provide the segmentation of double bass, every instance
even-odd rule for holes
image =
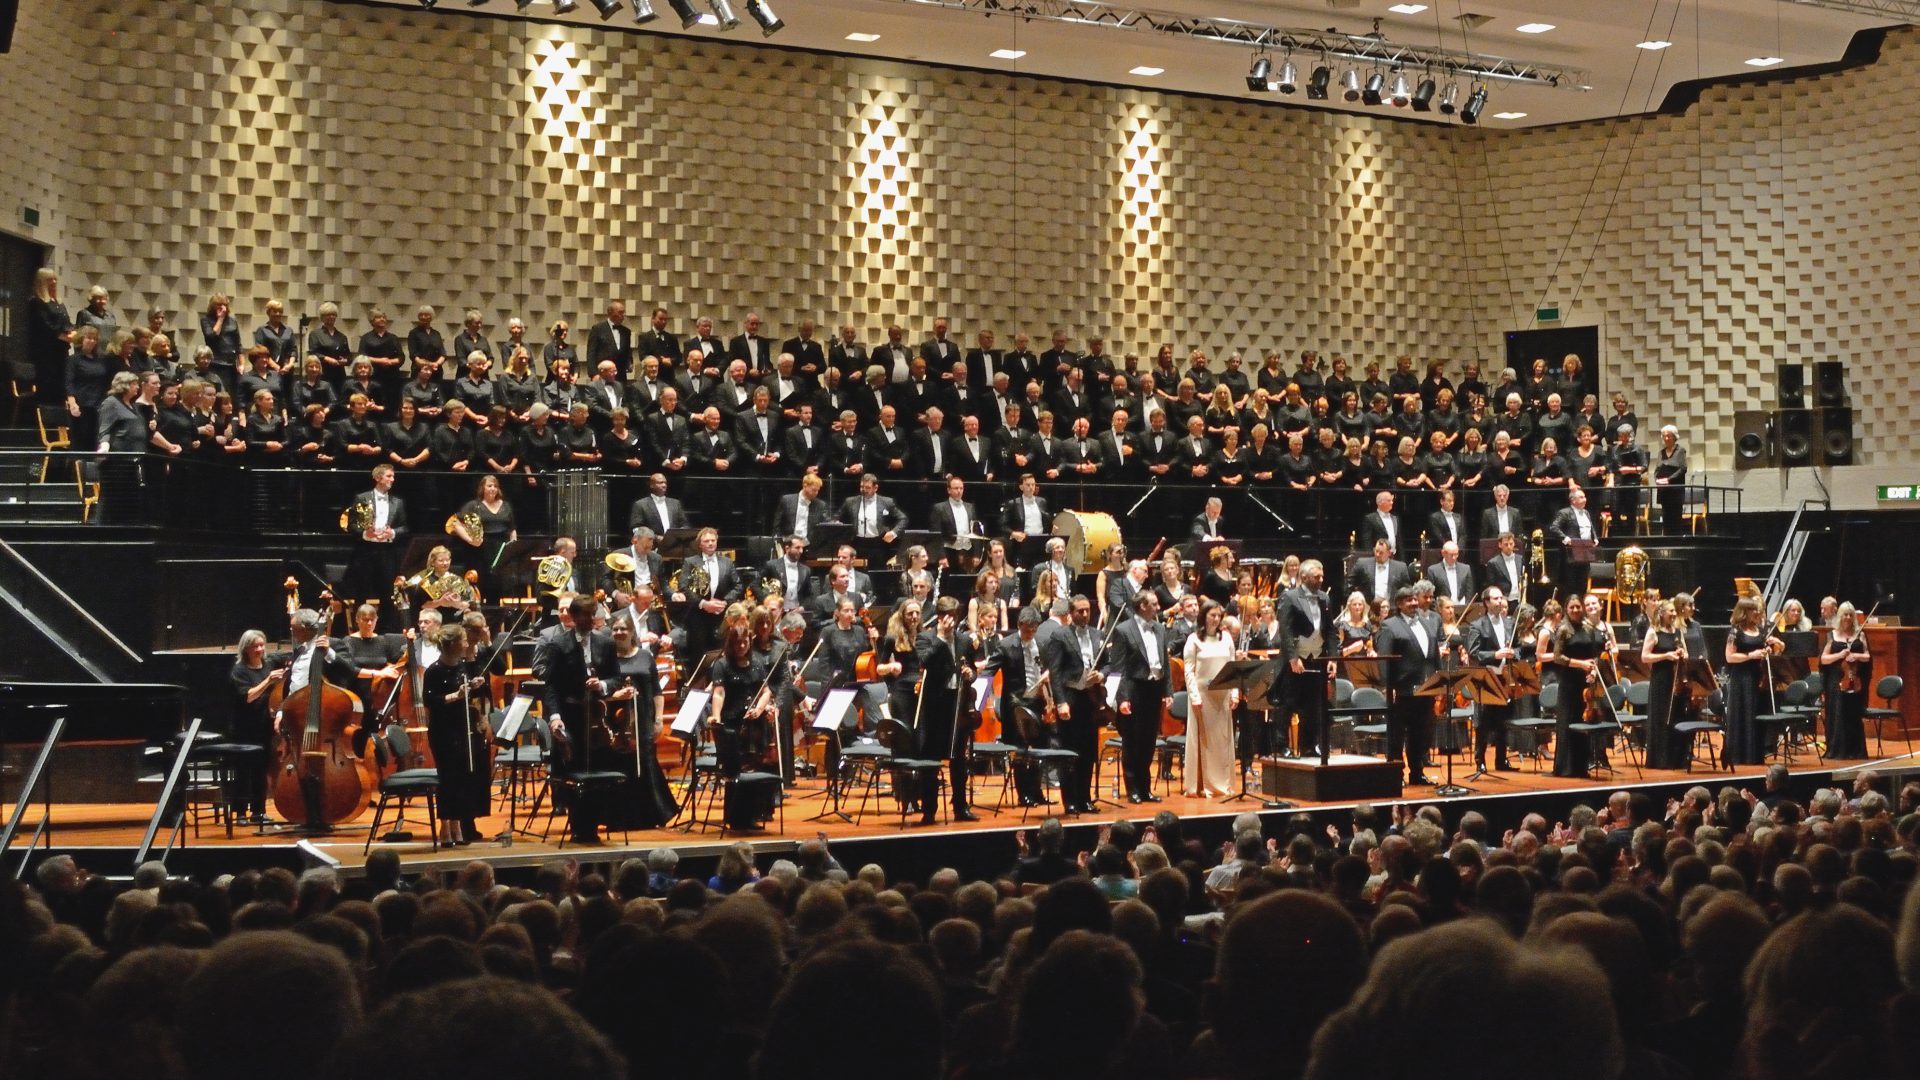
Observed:
[[[365,811],[369,800],[363,761],[352,750],[352,737],[363,709],[358,696],[326,680],[324,653],[315,647],[309,655],[307,685],[273,703],[280,719],[272,796],[276,811],[283,819],[320,830],[352,820]]]

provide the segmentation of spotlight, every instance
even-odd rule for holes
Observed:
[[[739,21],[732,8],[729,0],[708,0],[708,3],[722,30],[730,31],[738,27]]]
[[[566,14],[571,12],[576,9],[577,5],[576,0],[554,0],[554,5],[556,14]]]
[[[1382,103],[1382,92],[1385,82],[1385,77],[1383,73],[1376,70],[1370,74],[1366,81],[1361,97],[1362,103],[1373,107]]]
[[[1249,90],[1255,92],[1265,92],[1269,89],[1268,80],[1271,70],[1271,61],[1269,57],[1263,56],[1257,56],[1254,60],[1246,77],[1246,85]]]
[[[1356,69],[1349,67],[1342,79],[1344,101],[1353,102],[1359,100],[1361,95],[1359,75]]]
[[[431,10],[437,5],[437,0],[419,0],[422,7],[427,10]]]
[[[1283,64],[1280,78],[1277,85],[1280,92],[1285,95],[1293,95],[1297,90],[1297,68],[1291,60],[1287,60]]]
[[[1403,73],[1396,72],[1393,80],[1389,98],[1393,107],[1407,107],[1410,101],[1408,82]]]
[[[1476,124],[1480,115],[1487,103],[1488,93],[1485,87],[1476,87],[1472,92],[1460,113],[1461,121],[1467,124]]]
[[[689,30],[698,25],[701,16],[693,8],[691,0],[666,0],[669,6],[681,20],[683,29]]]
[[[1436,93],[1437,85],[1434,79],[1428,77],[1422,79],[1416,88],[1410,100],[1413,111],[1425,113],[1430,111],[1432,107],[1432,101]]]
[[[473,7],[480,7],[485,5],[489,0],[467,0],[468,6]]]
[[[655,20],[657,16],[651,0],[634,0],[634,24],[645,24]]]
[[[620,10],[622,6],[621,0],[591,0],[603,20],[610,18]]]
[[[747,0],[746,7],[750,16],[761,28],[764,36],[771,36],[784,28],[784,24],[763,0]]]
[[[1310,75],[1307,88],[1307,99],[1312,100],[1327,100],[1332,74],[1329,66],[1324,64],[1315,66]]]
[[[1452,115],[1456,111],[1457,83],[1450,82],[1441,95],[1439,106],[1439,111],[1445,115]]]

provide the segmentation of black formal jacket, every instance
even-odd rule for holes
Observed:
[[[600,361],[612,359],[624,376],[630,369],[634,358],[634,349],[639,337],[634,325],[624,323],[621,327],[621,343],[617,346],[612,324],[604,318],[592,325],[588,336],[586,359],[591,373]]]
[[[1334,656],[1338,650],[1338,634],[1334,627],[1334,612],[1329,593],[1310,594],[1303,588],[1297,587],[1284,592],[1276,609],[1280,640],[1276,643],[1284,658],[1290,660]],[[1311,614],[1316,607],[1319,612],[1320,647],[1316,650],[1306,648],[1305,643],[1315,632]]]
[[[794,373],[804,380],[817,383],[824,373],[826,366],[826,355],[822,344],[817,340],[794,337],[784,342],[780,351],[792,355],[795,361]]]
[[[1397,513],[1392,516],[1395,536],[1387,538],[1387,528],[1382,524],[1378,508],[1368,510],[1358,523],[1355,539],[1355,549],[1362,552],[1371,552],[1378,539],[1389,538],[1394,555],[1409,552],[1417,541],[1406,533],[1406,524]]]
[[[651,529],[659,537],[664,537],[671,528],[685,528],[688,523],[680,500],[669,497],[665,500],[670,520],[662,521],[650,493],[636,500],[631,504],[628,517],[628,530],[643,526]]]
[[[1512,599],[1518,599],[1518,587],[1525,585],[1528,568],[1528,556],[1517,547],[1512,558],[1517,565],[1517,571],[1510,571],[1498,553],[1484,565],[1486,585],[1499,587],[1505,595]]]
[[[403,539],[408,530],[405,502],[390,492],[388,496],[390,502],[388,526],[396,533],[394,543],[404,546]],[[372,506],[375,492],[369,490],[355,497],[349,508],[349,528],[353,530],[355,537],[359,536],[360,530],[353,528],[354,517],[352,511],[354,507],[366,506],[365,520],[371,523],[373,519]]]
[[[960,534],[950,501],[944,498],[933,505],[930,515],[932,528],[940,533],[942,540],[950,542],[957,538]],[[987,531],[986,524],[980,517],[973,503],[963,501],[969,525],[968,535],[985,536]]]
[[[1016,495],[1002,504],[1000,511],[1001,534],[1010,534],[1015,531],[1025,531],[1021,506],[1022,496]],[[1045,498],[1036,495],[1035,499],[1039,512],[1040,531],[1044,533],[1051,528],[1052,512]]]
[[[1113,632],[1106,663],[1109,669],[1117,671],[1122,678],[1135,681],[1147,681],[1151,679],[1151,654],[1145,643],[1138,618],[1129,618]],[[1158,643],[1160,680],[1164,682],[1169,676],[1169,661],[1173,654],[1171,644],[1173,634],[1166,626],[1159,626],[1156,638]]]
[[[795,474],[804,473],[810,467],[824,467],[826,463],[829,433],[815,426],[795,423],[786,426],[781,434],[782,450],[788,470]],[[811,447],[807,444],[811,435]]]
[[[879,520],[878,532],[883,535],[888,532],[899,532],[907,528],[907,517],[898,507],[894,500],[883,495],[876,495],[877,516]],[[843,501],[837,520],[857,527],[861,496],[855,495]]]
[[[1438,633],[1427,627],[1428,646],[1423,651],[1411,629],[1408,617],[1397,613],[1384,622],[1376,637],[1376,649],[1380,654],[1398,657],[1384,663],[1386,682],[1396,695],[1410,694],[1437,669]]]
[[[573,630],[557,625],[543,634],[536,644],[532,665],[534,676],[542,681],[550,691],[564,701],[574,702],[585,700],[587,680],[591,677],[611,679],[618,675],[618,662],[610,634],[604,631],[592,631],[584,644]]]
[[[1475,575],[1469,564],[1463,559],[1457,563],[1458,576],[1459,582],[1457,595],[1450,593],[1447,587],[1444,566],[1444,561],[1435,563],[1427,568],[1424,574],[1425,579],[1433,584],[1437,595],[1448,596],[1457,602],[1464,603],[1475,595]]]
[[[750,377],[772,370],[776,356],[772,341],[764,336],[741,333],[730,340],[727,353],[729,360],[739,360],[746,363]],[[757,359],[749,348],[750,341],[758,353]]]

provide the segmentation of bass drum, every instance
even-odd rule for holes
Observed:
[[[1077,568],[1083,573],[1094,573],[1106,565],[1108,549],[1121,542],[1121,533],[1113,516],[1107,513],[1066,510],[1056,515],[1053,524],[1053,532],[1063,538],[1066,544],[1066,563]]]

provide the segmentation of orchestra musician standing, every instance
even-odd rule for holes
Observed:
[[[1300,752],[1304,755],[1310,745],[1323,755],[1328,751],[1327,676],[1326,660],[1336,654],[1332,631],[1334,615],[1328,594],[1323,591],[1324,567],[1317,559],[1307,559],[1300,564],[1300,584],[1282,594],[1275,604],[1274,613],[1280,637],[1277,646],[1286,664],[1284,717],[1289,714],[1298,716]]]
[[[596,606],[592,598],[575,596],[561,609],[561,620],[542,634],[533,653],[532,672],[543,683],[543,711],[555,740],[556,772],[581,774],[591,767],[588,745],[589,699],[606,694],[609,682],[618,676],[618,663],[610,634],[594,628]],[[568,809],[573,843],[599,843],[599,824],[605,809],[582,790]]]
[[[1116,722],[1122,742],[1122,767],[1129,803],[1137,804],[1162,801],[1151,791],[1151,770],[1161,711],[1167,702],[1171,655],[1168,629],[1160,623],[1158,597],[1149,590],[1134,596],[1134,618],[1121,623],[1113,633],[1109,665],[1121,678]],[[1076,622],[1082,605],[1091,606],[1082,597],[1074,598]]]
[[[1466,629],[1467,650],[1475,664],[1504,671],[1507,664],[1514,662],[1519,656],[1516,640],[1516,626],[1509,614],[1508,598],[1498,585],[1489,585],[1484,592],[1485,614]],[[1480,704],[1475,733],[1475,754],[1476,772],[1487,772],[1486,755],[1490,744],[1494,750],[1494,771],[1510,771],[1506,734],[1515,707],[1510,702],[1503,704]]]
[[[1827,757],[1846,760],[1868,757],[1864,728],[1864,715],[1872,658],[1866,639],[1860,614],[1849,601],[1838,605],[1829,637],[1820,656],[1826,699]]]
[[[1037,632],[1039,656],[1046,669],[1057,711],[1057,729],[1062,748],[1076,753],[1078,761],[1070,776],[1062,778],[1062,799],[1069,814],[1092,812],[1091,791],[1092,767],[1098,752],[1099,725],[1094,717],[1094,695],[1106,693],[1094,666],[1094,642],[1091,621],[1091,601],[1082,595],[1070,599],[1064,596],[1052,601],[1051,617]]]
[[[1387,745],[1389,760],[1404,755],[1410,787],[1435,784],[1426,774],[1433,699],[1416,695],[1414,691],[1437,669],[1440,643],[1436,625],[1430,625],[1417,608],[1415,593],[1411,586],[1403,586],[1392,594],[1396,612],[1382,623],[1376,635],[1376,650],[1393,658],[1385,662],[1385,679],[1389,692]]]
[[[443,626],[437,638],[439,657],[422,672],[423,703],[427,716],[428,737],[439,776],[438,806],[440,841],[451,846],[467,846],[477,838],[477,819],[487,813],[490,789],[489,747],[482,728],[477,728],[471,705],[477,701],[484,719],[487,700],[486,675],[470,669],[469,637],[463,626]]]

